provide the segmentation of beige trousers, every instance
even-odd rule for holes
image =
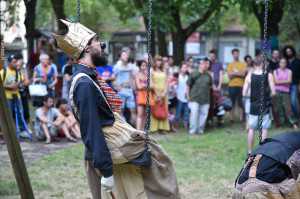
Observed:
[[[122,164],[118,165],[114,165],[114,170],[113,168],[115,182],[115,186],[113,190],[114,195],[118,199],[147,199],[146,193],[144,187],[143,177],[142,177],[140,168],[131,164]],[[85,161],[85,165],[88,182],[93,199],[113,199],[110,193],[104,192],[106,191],[101,191],[101,174],[98,170],[94,168],[91,162]]]

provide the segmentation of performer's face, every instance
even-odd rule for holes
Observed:
[[[95,66],[101,66],[105,62],[106,58],[104,51],[101,46],[101,43],[98,37],[94,37],[96,38],[92,39],[91,44],[89,46],[89,52],[91,56],[92,61]]]

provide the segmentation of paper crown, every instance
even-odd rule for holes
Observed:
[[[80,55],[86,47],[89,42],[96,34],[96,33],[79,23],[74,23],[61,19],[59,20],[67,26],[67,32],[65,35],[61,35],[53,34],[57,42],[58,47],[61,49],[70,56],[75,59],[78,59]]]

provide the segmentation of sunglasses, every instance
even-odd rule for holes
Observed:
[[[106,43],[102,42],[100,42],[100,46],[102,50],[106,49]]]
[[[100,46],[102,50],[106,49],[106,43],[104,42],[100,42]],[[97,35],[92,39],[95,41],[100,41],[100,37]],[[90,45],[91,40],[89,43]]]

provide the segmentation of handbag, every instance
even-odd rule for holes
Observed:
[[[34,96],[32,97],[38,96],[36,97],[46,96],[48,94],[47,87],[46,85],[42,84],[38,84],[32,83],[34,84],[29,85],[29,92],[30,96]]]
[[[168,114],[167,107],[164,101],[165,100],[159,100],[161,101],[157,101],[151,108],[151,112],[154,118],[158,119],[159,120],[164,120],[168,118]]]

